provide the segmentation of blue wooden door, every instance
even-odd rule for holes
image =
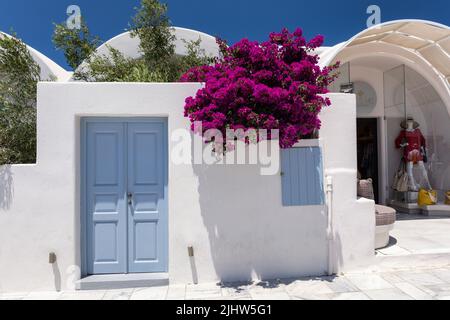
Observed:
[[[89,274],[127,273],[127,206],[125,197],[126,189],[125,127],[125,123],[89,122],[86,126],[86,145],[86,177],[87,193],[86,197],[87,211],[86,225],[87,237],[87,256],[88,262],[87,266]]]
[[[166,124],[160,121],[143,123],[129,123],[128,128],[128,185],[129,211],[128,220],[129,250],[129,272],[135,273],[144,272],[167,272],[167,180],[166,158],[167,151]]]
[[[85,123],[85,169],[85,218],[86,240],[85,249],[87,274],[147,273],[152,272],[166,272],[168,255],[167,166],[167,122],[163,119],[87,119]]]

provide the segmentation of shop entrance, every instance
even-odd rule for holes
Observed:
[[[357,146],[358,168],[359,173],[362,179],[372,179],[373,183],[375,199],[376,203],[379,203],[379,166],[378,159],[379,161],[378,146],[378,118],[357,118]]]

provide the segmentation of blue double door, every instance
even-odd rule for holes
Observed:
[[[84,143],[84,196],[85,217],[84,221],[85,235],[85,254],[87,274],[115,274],[168,272],[168,216],[167,185],[168,177],[167,124],[166,119],[83,119]]]

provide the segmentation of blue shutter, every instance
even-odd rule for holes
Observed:
[[[282,184],[283,206],[301,206],[324,205],[324,199],[323,170],[321,149],[318,147],[309,147],[305,148],[294,148],[282,150],[281,157]]]

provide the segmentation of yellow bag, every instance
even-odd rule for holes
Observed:
[[[436,205],[437,203],[437,191],[435,190],[429,190],[421,189],[419,192],[418,201],[418,205],[421,206],[427,206]]]
[[[445,203],[446,205],[450,205],[450,191],[446,192],[445,199],[446,197]]]

